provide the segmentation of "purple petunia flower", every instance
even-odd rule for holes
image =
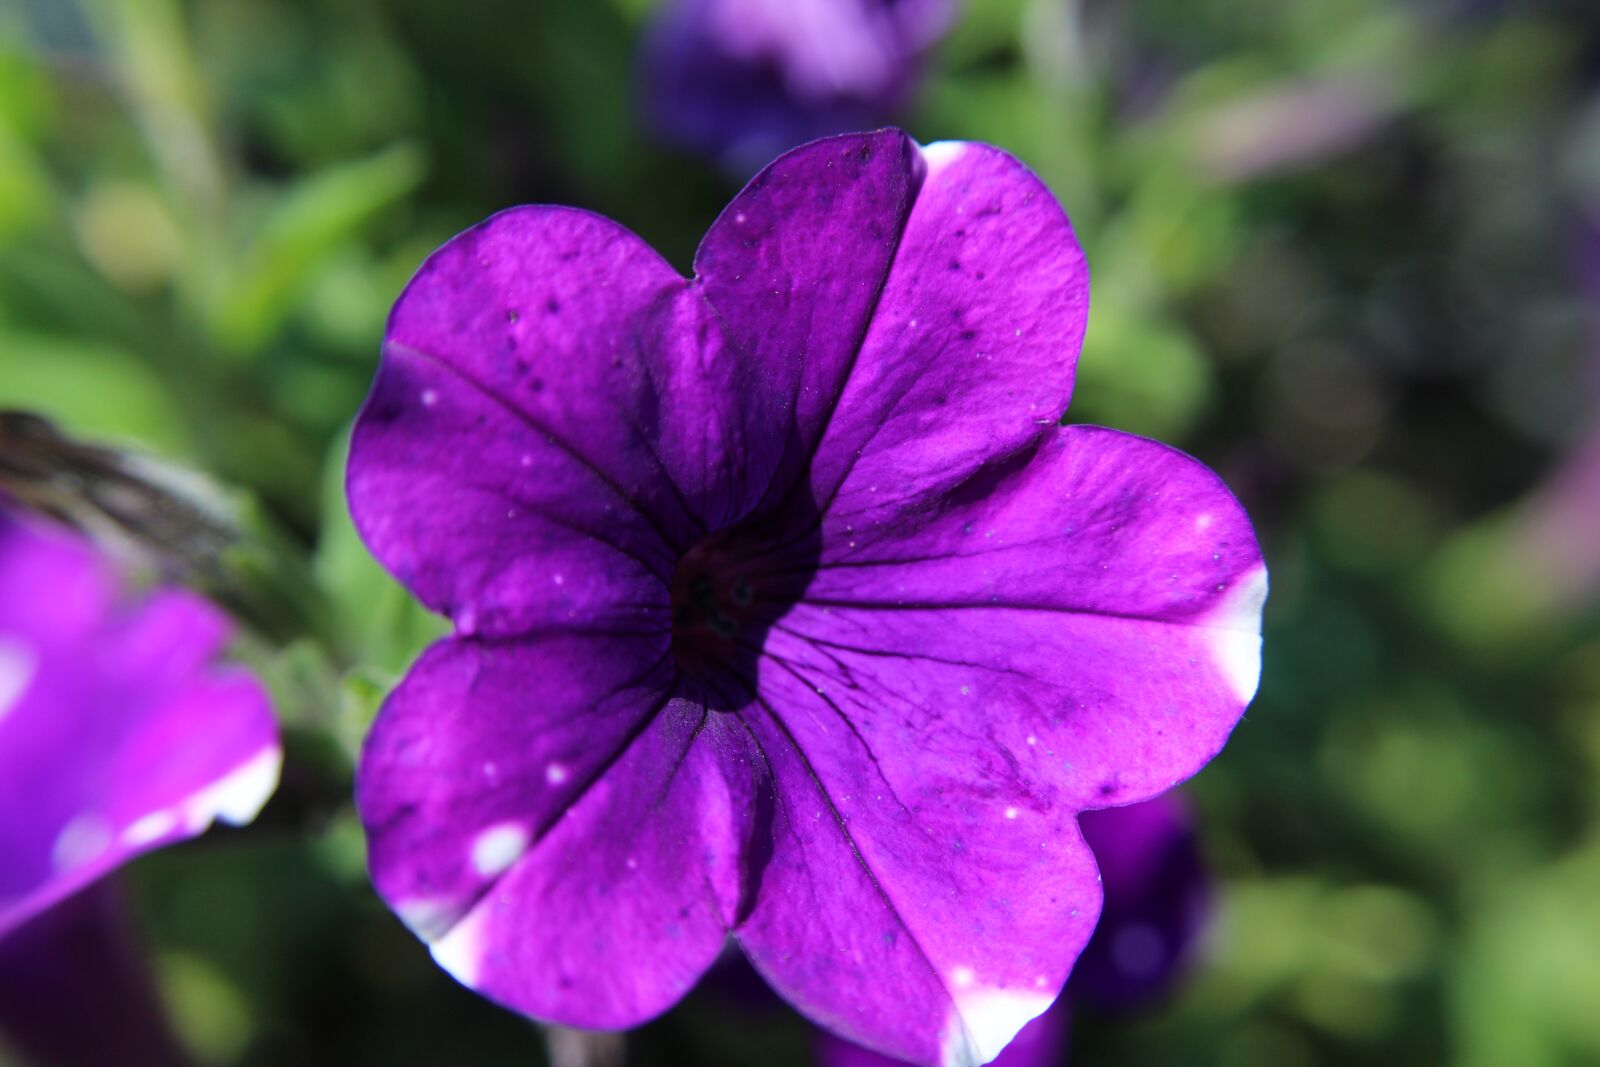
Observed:
[[[163,590],[136,606],[119,602],[115,578],[106,562],[78,537],[25,520],[0,507],[0,936],[143,851],[197,835],[218,818],[236,824],[251,820],[275,787],[281,758],[276,727],[262,686],[245,671],[211,665],[228,632],[224,618],[209,604],[181,591]]]
[[[875,126],[905,108],[917,82],[924,54],[947,31],[955,12],[955,0],[675,0],[658,17],[647,40],[644,57],[647,111],[654,125],[670,140],[716,160],[743,177],[788,148],[823,136]]]
[[[375,886],[460,981],[525,1014],[592,1029],[632,1026],[683,997],[732,935],[772,987],[812,1019],[854,1041],[919,1063],[984,1063],[1056,998],[1099,913],[1099,877],[1075,822],[1079,810],[1146,799],[1192,774],[1218,751],[1256,688],[1265,572],[1247,517],[1217,476],[1174,449],[1107,429],[1059,426],[1087,316],[1087,269],[1066,217],[1045,187],[1010,156],[982,144],[919,145],[894,130],[818,141],[777,159],[730,204],[703,241],[688,281],[627,230],[592,214],[553,206],[511,209],[453,239],[426,262],[394,307],[376,383],[354,431],[347,483],[355,522],[375,555],[457,631],[425,652],[379,713],[357,773]]]

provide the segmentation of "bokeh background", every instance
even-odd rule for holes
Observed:
[[[918,139],[971,138],[1002,145],[1039,171],[1072,215],[1093,269],[1093,308],[1071,420],[1102,423],[1175,442],[1219,470],[1255,517],[1273,573],[1261,694],[1222,756],[1188,787],[1215,882],[1214,912],[1193,968],[1169,999],[1130,1016],[1074,1015],[1074,1064],[1288,1067],[1348,1064],[1600,1064],[1600,83],[1600,7],[1468,0],[970,0],[899,120]],[[0,405],[41,413],[78,437],[130,447],[208,476],[246,517],[255,547],[238,560],[282,596],[240,599],[252,632],[240,649],[268,676],[291,738],[285,784],[257,825],[140,859],[122,877],[176,1032],[201,1064],[541,1064],[547,1044],[536,1028],[456,987],[370,893],[349,793],[351,758],[380,695],[437,627],[359,549],[339,494],[343,435],[370,381],[387,306],[427,251],[499,207],[528,202],[574,203],[621,220],[686,270],[697,239],[739,184],[725,170],[663,143],[642,118],[638,57],[650,0],[3,0],[0,4]],[[807,1029],[784,1011],[701,993],[628,1040],[630,1065],[805,1064]]]

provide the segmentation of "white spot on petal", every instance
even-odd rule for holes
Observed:
[[[950,976],[952,984],[958,988],[970,987],[975,980],[975,973],[971,968],[964,966],[957,966],[951,972]]]
[[[1239,700],[1248,704],[1258,689],[1261,664],[1261,646],[1260,631],[1263,607],[1268,591],[1268,580],[1265,566],[1259,564],[1234,584],[1203,622],[1209,629],[1210,650],[1215,663]]]
[[[1205,531],[1213,524],[1213,516],[1207,512],[1197,517],[1194,524],[1197,531]]]
[[[52,863],[57,870],[64,871],[75,869],[91,862],[105,852],[112,842],[112,828],[104,817],[94,814],[82,814],[67,822],[57,836],[52,849]]]
[[[1013,1039],[1023,1026],[1049,1008],[1055,998],[1033,990],[973,989],[954,993],[956,1005],[944,1031],[941,1060],[942,1067],[973,1067],[991,1062]]]
[[[421,401],[424,406],[429,407],[434,407],[438,400],[438,395],[436,390],[430,389],[425,389],[421,395]]]
[[[122,832],[121,838],[123,843],[130,848],[140,848],[166,837],[179,827],[179,818],[174,812],[166,810],[158,810],[142,816],[126,827]]]
[[[525,853],[530,839],[527,830],[519,824],[505,823],[488,829],[479,834],[473,843],[471,854],[474,869],[483,877],[492,878],[504,873]]]
[[[1014,807],[1007,807],[1004,812],[1005,818],[1009,820],[1015,820],[1019,814],[1019,809],[1013,806]]]
[[[31,682],[37,666],[36,658],[28,648],[16,642],[0,639],[0,721],[20,703],[23,694]]]
[[[954,141],[939,141],[921,147],[921,151],[930,179],[955,162],[963,155],[967,147],[966,142]]]
[[[552,786],[557,786],[566,782],[569,776],[569,771],[566,766],[558,762],[552,762],[546,766],[545,775],[547,783]]]

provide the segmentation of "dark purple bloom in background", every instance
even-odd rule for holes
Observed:
[[[115,878],[101,881],[77,893],[12,931],[0,943],[0,1045],[22,1053],[27,1063],[45,1067],[173,1067],[190,1062],[165,1023],[164,1010],[156,994],[147,961],[133,935]]]
[[[748,175],[786,149],[819,137],[877,126],[898,114],[907,104],[916,85],[925,53],[950,28],[956,0],[677,0],[665,6],[649,37],[644,58],[645,106],[653,125],[670,141],[719,161],[735,174]]]
[[[276,785],[282,753],[265,691],[250,674],[213,663],[227,636],[228,625],[216,608],[184,592],[161,589],[137,605],[122,601],[113,569],[86,542],[60,529],[31,523],[0,507],[0,937],[139,853],[200,834],[217,818],[237,825],[253,818]]]
[[[1151,1002],[1167,992],[1184,967],[1209,910],[1208,881],[1187,803],[1174,792],[1147,802],[1083,813],[1079,824],[1100,868],[1106,898],[1095,934],[1076,964],[1068,989],[1073,1001],[1104,1010],[1128,1010]]]
[[[1059,426],[1087,316],[1087,269],[1066,218],[1044,185],[1008,155],[979,143],[919,146],[896,130],[817,141],[774,162],[730,204],[704,239],[688,281],[627,230],[587,212],[555,207],[511,209],[453,239],[425,263],[395,306],[376,383],[354,431],[347,483],[355,522],[377,558],[457,630],[423,655],[379,713],[357,775],[375,886],[461,982],[521,1012],[574,1026],[611,1029],[640,1023],[681,999],[733,936],[771,986],[813,1020],[857,1042],[923,1064],[985,1063],[1056,998],[1099,913],[1100,881],[1075,823],[1078,811],[1152,797],[1192,774],[1220,749],[1256,688],[1266,575],[1248,519],[1223,483],[1187,455],[1106,428]]]

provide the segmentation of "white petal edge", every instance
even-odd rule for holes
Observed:
[[[219,820],[229,825],[241,826],[253,821],[277,787],[282,767],[282,749],[273,743],[216,781],[189,797],[181,807],[183,823],[190,832],[197,833]]]
[[[483,936],[480,928],[486,920],[487,909],[480,906],[451,928],[447,934],[431,945],[431,954],[436,963],[460,983],[470,989],[476,989],[481,969]]]
[[[927,168],[927,177],[932,178],[958,160],[964,154],[968,143],[960,141],[940,141],[920,146],[921,154]]]
[[[1263,609],[1268,592],[1268,577],[1265,565],[1259,564],[1240,578],[1203,621],[1210,633],[1210,649],[1216,666],[1240,701],[1248,704],[1258,690],[1261,667],[1261,629]]]
[[[955,990],[955,1006],[947,1023],[941,1045],[941,1067],[978,1067],[993,1061],[1029,1022],[1050,1008],[1055,998],[1046,994],[1015,989],[981,989]]]
[[[121,830],[120,840],[127,848],[142,849],[181,833],[186,836],[198,835],[218,820],[233,826],[245,825],[256,817],[276,788],[281,774],[282,752],[278,745],[271,745],[174,807],[150,811],[133,820]]]

